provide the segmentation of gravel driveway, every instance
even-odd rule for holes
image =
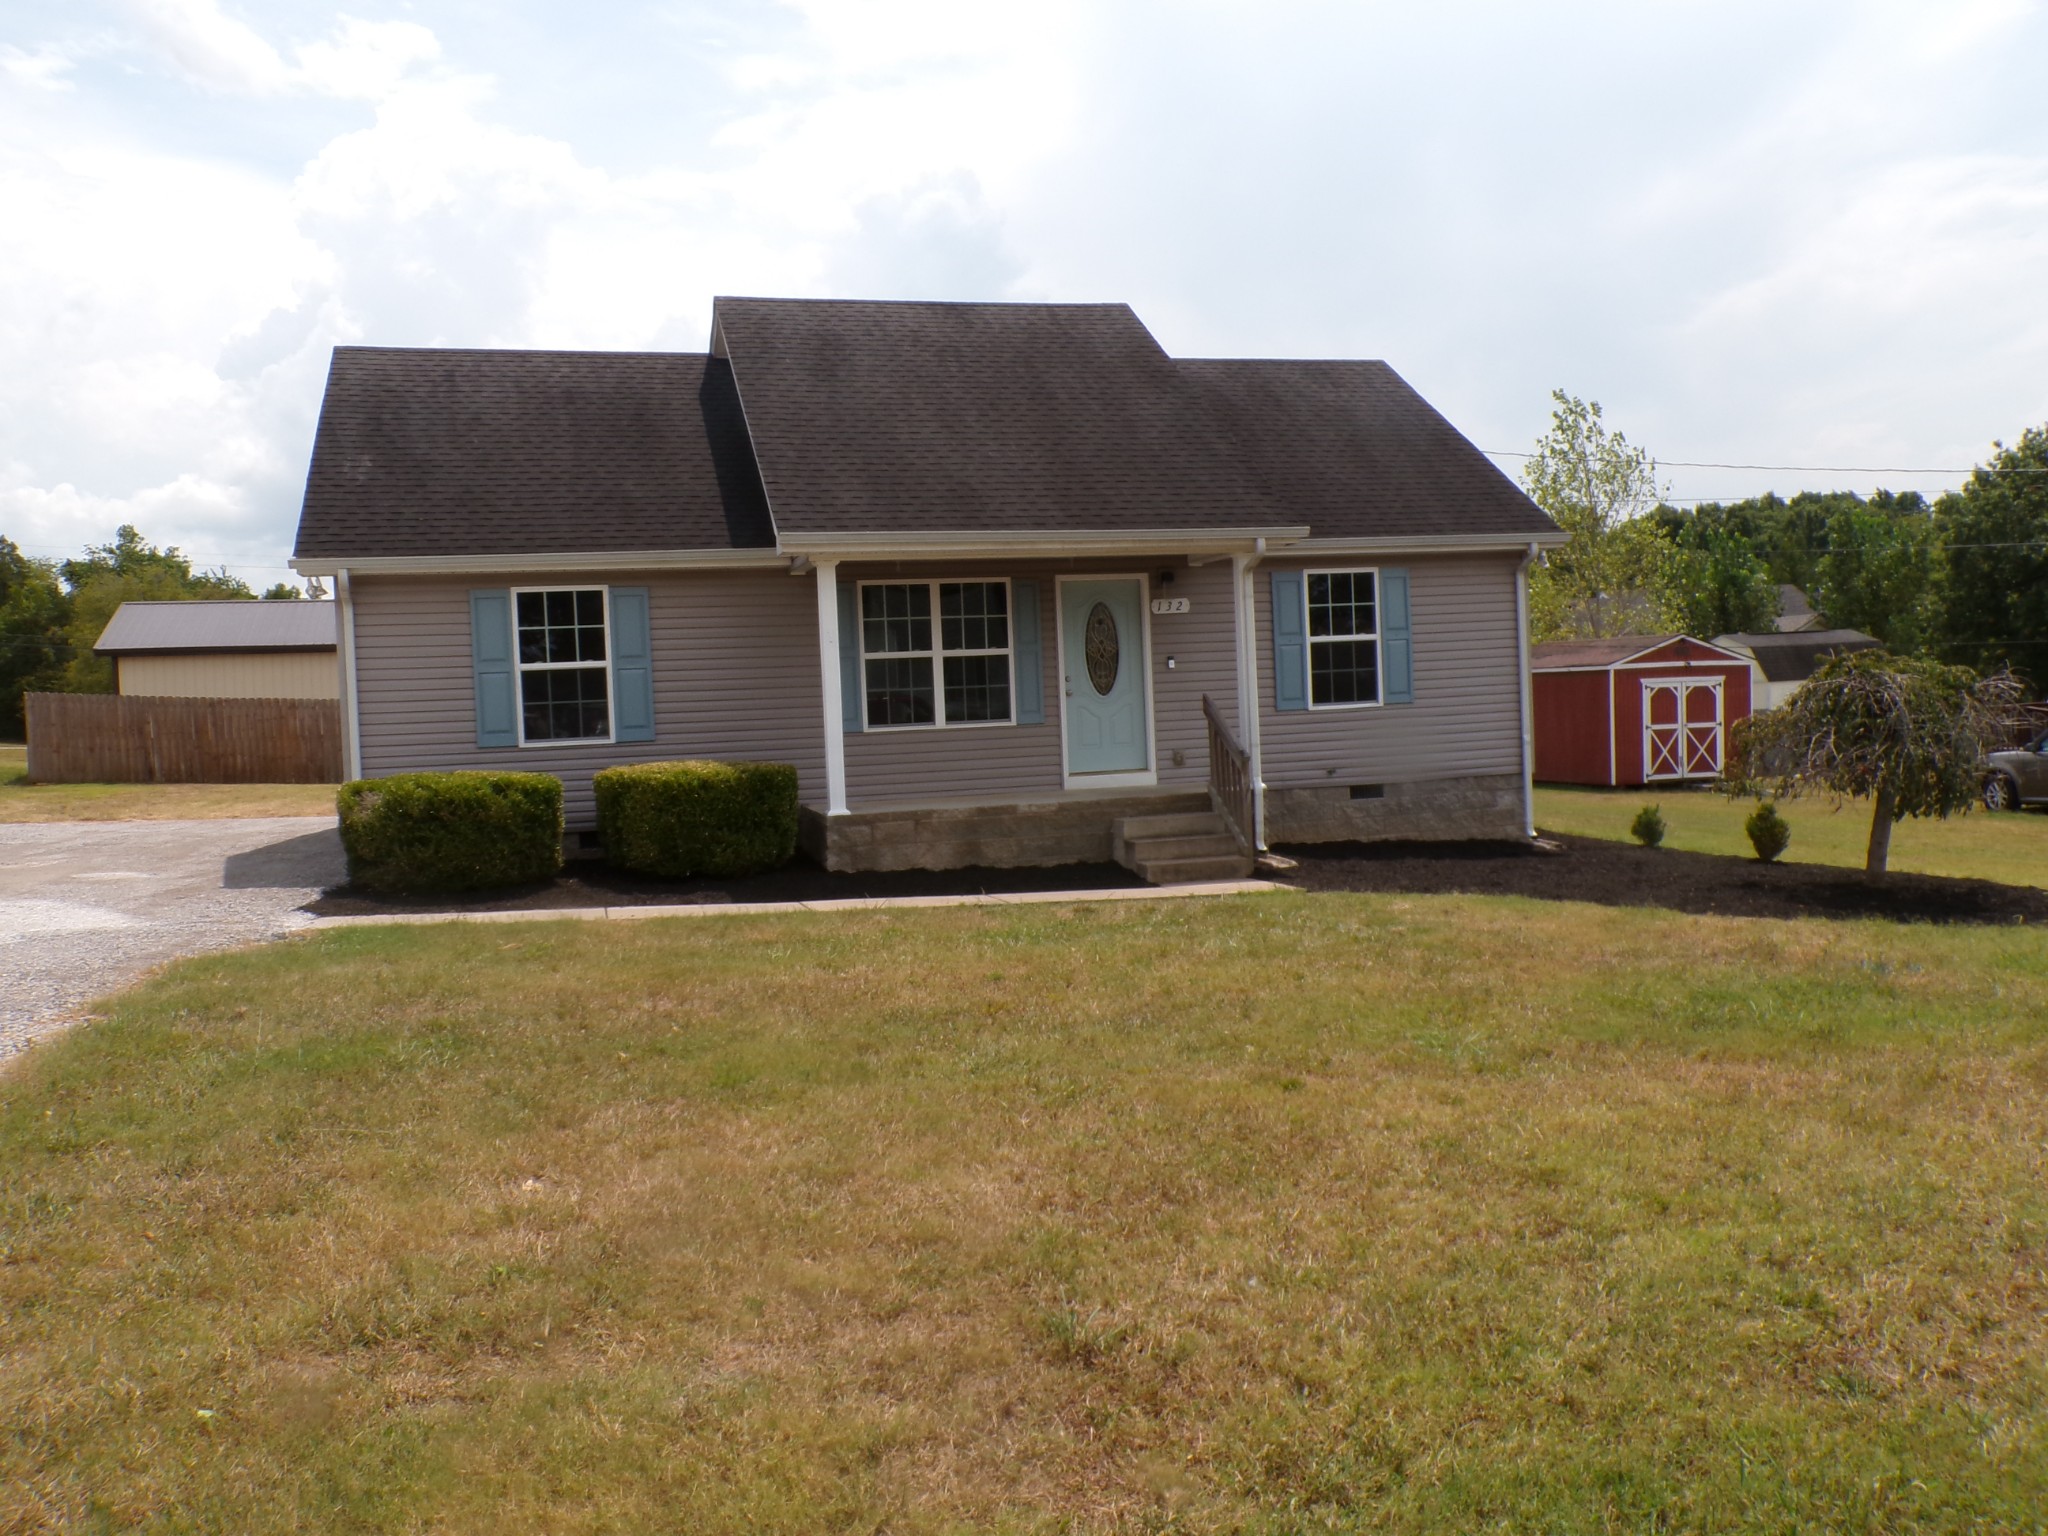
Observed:
[[[73,1019],[83,1003],[125,986],[151,967],[177,957],[275,938],[310,920],[298,907],[344,875],[343,858],[333,817],[0,825],[0,1062]]]

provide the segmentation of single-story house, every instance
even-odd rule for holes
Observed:
[[[1384,362],[1173,359],[1124,304],[892,303],[718,298],[705,354],[341,348],[333,354],[292,565],[332,579],[339,603],[349,774],[514,766],[560,775],[572,833],[595,826],[590,774],[608,764],[692,757],[789,761],[799,773],[804,847],[832,869],[1059,863],[1119,855],[1156,879],[1247,868],[1252,847],[1333,838],[1527,836],[1526,568],[1561,532]]]
[[[132,696],[337,699],[340,692],[336,604],[331,600],[133,600],[120,605],[94,645],[95,653],[115,660],[117,694]]]
[[[1855,629],[1805,629],[1786,632],[1734,633],[1717,636],[1714,644],[1747,657],[1752,667],[1752,696],[1755,710],[1775,708],[1802,687],[1824,659],[1835,654],[1881,648],[1881,640]]]
[[[1728,727],[1751,713],[1750,666],[1746,656],[1686,635],[1633,635],[1547,642],[1534,647],[1530,664],[1535,727],[1535,778],[1541,782],[1619,787],[1717,778],[1725,760]]]

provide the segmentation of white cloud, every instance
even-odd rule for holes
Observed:
[[[293,85],[293,73],[279,53],[254,30],[224,13],[216,0],[125,0],[125,8],[155,51],[188,80],[209,90],[254,95],[277,95]]]

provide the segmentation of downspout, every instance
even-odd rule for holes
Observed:
[[[344,754],[343,777],[350,782],[362,777],[360,714],[355,623],[350,573],[344,566],[335,573],[335,590],[339,627],[340,708]]]
[[[1539,546],[1532,540],[1518,565],[1516,576],[1516,602],[1521,723],[1521,745],[1525,833],[1532,841],[1536,836],[1533,807],[1533,716],[1530,665],[1528,589],[1529,570],[1539,555]]]
[[[1232,556],[1232,568],[1237,648],[1238,716],[1253,789],[1253,844],[1261,852],[1267,848],[1265,790],[1263,777],[1256,633],[1256,603],[1251,574],[1265,554],[1265,538],[1256,539],[1253,554]]]

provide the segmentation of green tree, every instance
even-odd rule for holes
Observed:
[[[2048,687],[2048,426],[2029,429],[2015,446],[1999,444],[1991,465],[1978,467],[1960,492],[1941,499],[1936,518],[1942,533],[1943,595],[1940,636],[1945,657],[1986,669],[2008,665],[2036,691]]]
[[[1896,652],[1916,654],[1926,651],[1940,620],[1939,557],[1935,524],[1923,499],[1914,492],[1896,496],[1881,490],[1867,502],[1852,495],[1833,509],[1825,529],[1826,549],[1818,560],[1809,597],[1831,626],[1858,629],[1875,636]]]
[[[1673,539],[1660,579],[1661,607],[1667,626],[1700,637],[1769,630],[1779,611],[1778,585],[1750,540],[1731,528],[1693,525],[1683,540]]]
[[[50,691],[60,686],[68,644],[65,633],[70,614],[69,603],[49,562],[27,558],[12,541],[0,535],[0,739],[21,741],[25,730],[23,695],[29,691]]]
[[[1789,700],[1775,709],[1751,717],[1737,728],[1726,785],[1732,792],[1787,794],[1813,789],[1837,798],[1868,797],[1873,804],[1865,870],[1875,878],[1886,871],[1892,827],[1907,816],[1944,818],[1970,808],[1979,792],[1981,757],[2004,740],[2021,687],[2009,672],[1982,679],[1971,670],[1877,650],[1835,655],[1826,660]]]
[[[1522,470],[1523,484],[1529,495],[1570,536],[1566,545],[1550,552],[1530,576],[1531,626],[1535,639],[1611,635],[1656,622],[1667,547],[1653,521],[1643,516],[1659,501],[1655,462],[1648,453],[1605,426],[1600,405],[1553,390],[1552,426]]]
[[[159,549],[145,541],[133,525],[122,525],[111,544],[89,547],[82,558],[64,561],[59,568],[69,592],[70,612],[65,633],[71,652],[61,680],[64,690],[76,692],[112,692],[115,672],[110,660],[93,654],[92,647],[122,602],[204,599],[251,599],[254,595],[248,585],[223,570],[194,572],[189,559],[174,547]]]
[[[263,600],[290,600],[301,599],[304,595],[299,586],[286,582],[279,582],[274,584],[260,595]]]

